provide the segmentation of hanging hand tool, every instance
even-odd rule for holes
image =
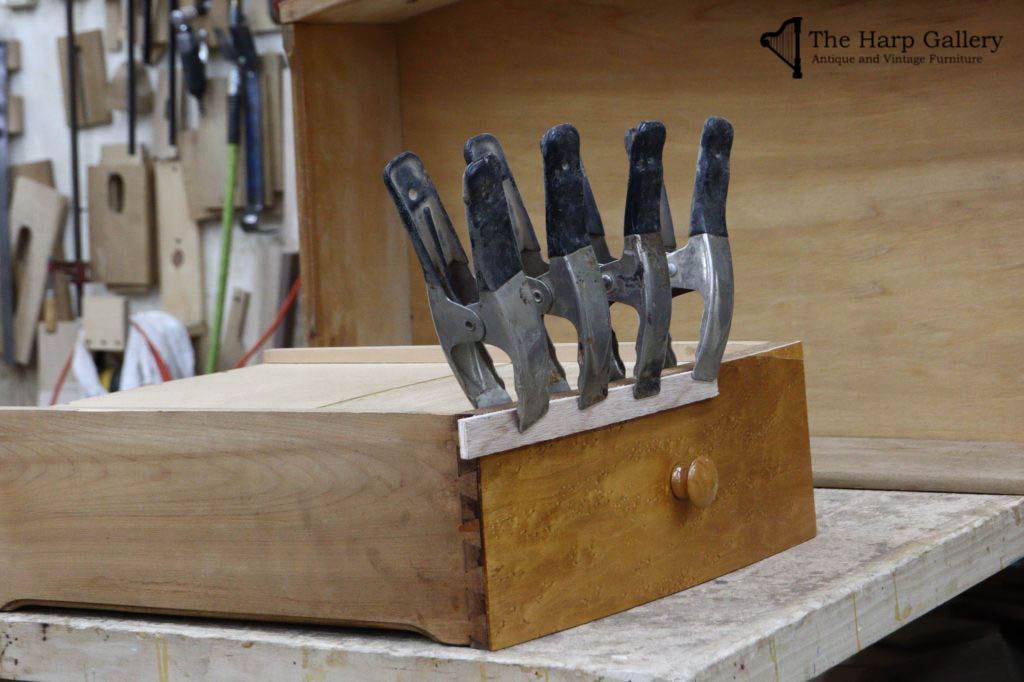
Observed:
[[[9,178],[9,102],[7,61],[8,45],[6,41],[0,40],[0,308],[3,348],[4,361],[9,365],[15,364],[14,309],[15,311],[13,264],[11,249],[10,228],[10,212],[9,201],[11,188]]]
[[[211,0],[200,0],[194,4],[172,10],[170,14],[172,40],[176,43],[176,50],[180,57],[185,88],[197,101],[201,114],[203,111],[203,96],[206,90],[208,53],[207,35],[205,30],[194,30],[192,25],[200,17],[208,14]]]
[[[229,34],[215,28],[219,43],[226,56],[233,62],[228,81],[227,134],[228,149],[222,215],[220,260],[213,326],[206,366],[207,374],[216,371],[219,355],[234,218],[235,190],[243,112],[245,116],[247,204],[241,222],[242,230],[259,233],[258,224],[263,198],[263,182],[261,137],[261,103],[259,61],[251,32],[246,22],[239,0],[231,0],[229,11]]]
[[[77,44],[75,38],[73,0],[65,0],[66,41],[68,46],[67,69],[67,87],[69,107],[71,192],[72,193],[71,212],[73,231],[73,250],[74,255],[73,266],[78,272],[74,279],[76,294],[76,307],[79,317],[82,312],[83,289],[85,278],[82,274],[87,267],[82,258],[81,210],[78,151],[78,80],[79,73]]]
[[[502,168],[502,186],[510,212],[510,218],[513,226],[518,251],[523,264],[524,271],[529,277],[538,278],[548,271],[548,265],[541,256],[539,243],[534,232],[533,226],[503,152],[497,140],[493,135],[483,134],[469,139],[464,146],[464,157],[467,164],[491,154],[495,156]],[[564,369],[557,358],[554,347],[549,340],[548,346],[550,386],[549,391],[553,393],[564,392],[571,390],[566,378]]]
[[[142,4],[142,60],[144,64],[151,65],[152,63],[152,0],[141,0]]]
[[[175,104],[177,100],[177,54],[176,42],[173,38],[173,31],[172,38],[169,42],[168,49],[168,111],[168,143],[170,147],[177,147],[178,108]],[[178,0],[169,0],[170,6],[169,14],[165,19],[169,21],[174,12],[178,9]]]
[[[244,113],[245,127],[246,175],[246,208],[241,221],[242,229],[248,232],[259,232],[259,215],[263,208],[264,189],[263,185],[262,146],[262,102],[260,78],[260,61],[256,52],[252,32],[247,23],[240,0],[231,0],[229,11],[229,34],[217,29],[218,41],[227,57],[235,63],[233,68],[237,70],[240,89],[236,103]]]
[[[128,150],[129,155],[135,155],[136,128],[137,114],[136,89],[135,50],[136,5],[134,0],[127,0],[127,37],[126,44],[128,73],[127,86]]]
[[[240,70],[236,67],[229,72],[228,83],[227,140],[228,150],[223,197],[221,223],[221,239],[217,289],[214,314],[205,372],[212,373],[216,371],[219,359],[226,289],[229,268],[234,219],[235,192],[241,119],[240,94]]]

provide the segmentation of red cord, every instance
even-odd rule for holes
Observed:
[[[130,325],[138,331],[146,343],[156,363],[162,379],[165,382],[172,380],[172,377],[162,357],[154,344],[142,328],[142,327],[133,321]]]
[[[76,337],[66,361],[58,377],[49,401],[49,406],[55,405],[63,384],[72,364],[78,342]]]
[[[257,341],[235,366],[234,369],[242,368],[278,328],[291,307],[294,303],[301,286],[301,276],[295,278],[295,280],[286,298],[272,323],[263,333]]]

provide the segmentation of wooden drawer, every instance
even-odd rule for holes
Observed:
[[[303,359],[283,352],[270,364],[80,401],[65,409],[0,409],[0,601],[7,609],[26,604],[62,604],[128,610],[403,628],[421,632],[443,642],[500,648],[592,620],[706,581],[810,538],[815,531],[801,345],[733,344],[723,364],[717,398],[467,461],[460,457],[460,423],[469,418],[465,400],[446,365],[435,362],[337,362],[314,352]],[[686,467],[697,457],[706,457],[718,472],[718,495],[705,510],[673,495],[669,477],[676,463]],[[692,354],[692,345],[677,344],[682,359]]]

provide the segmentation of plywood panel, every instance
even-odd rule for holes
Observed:
[[[31,359],[36,330],[46,286],[48,263],[61,234],[67,213],[67,199],[54,189],[26,177],[18,177],[15,181],[11,199],[10,226],[11,250],[16,262],[15,280],[17,297],[14,314],[15,358],[18,364],[28,364]]]
[[[222,208],[224,199],[225,176],[227,165],[226,127],[227,123],[227,82],[225,78],[210,78],[203,98],[204,110],[194,129],[182,130],[179,117],[178,145],[187,193],[189,218],[196,221],[217,216]],[[235,203],[245,202],[244,188],[240,193],[238,187],[244,180],[236,182]],[[244,167],[240,152],[237,178],[244,179]]]
[[[77,49],[76,99],[77,122],[80,127],[88,127],[109,124],[112,119],[107,100],[107,83],[102,31],[94,30],[75,34],[74,42]],[[60,75],[63,88],[66,122],[70,125],[70,110],[68,81],[67,37],[57,37],[57,43],[60,66]]]
[[[45,323],[38,323],[36,340],[37,388],[38,392],[37,405],[45,406],[50,404],[59,377],[79,337],[80,322],[76,321],[62,321],[57,321],[55,330],[51,333],[46,330]],[[73,372],[69,371],[62,382],[60,391],[56,397],[57,401],[67,401],[81,396],[81,388]]]
[[[154,282],[156,264],[154,244],[152,171],[149,164],[140,157],[122,162],[105,162],[100,165],[88,167],[89,251],[92,278],[111,286],[148,288]]]
[[[718,398],[601,429],[488,457],[479,461],[490,647],[502,648],[549,632],[610,614],[718,576],[815,536],[815,526],[802,361],[789,349],[780,358],[768,354],[723,364],[720,380],[722,392]],[[673,498],[668,479],[675,463],[687,465],[699,455],[713,460],[721,483],[717,499],[705,510]]]
[[[52,161],[48,159],[38,161],[11,165],[12,184],[20,175],[52,188],[54,185]],[[70,278],[66,272],[60,271],[50,273],[56,301],[57,319],[66,321],[73,320],[74,316],[71,309]],[[60,261],[66,260],[63,242],[59,236],[53,252],[53,259]]]
[[[580,128],[585,163],[615,251],[619,250],[627,175],[622,132],[643,118],[661,118],[667,125],[666,178],[680,232],[684,227],[701,124],[708,114],[725,115],[736,127],[728,214],[737,281],[734,338],[802,338],[806,346],[812,433],[827,435],[1024,441],[1024,378],[1017,365],[1024,348],[1018,311],[1024,310],[1023,232],[1024,152],[1024,89],[1012,86],[1024,78],[1024,44],[1008,38],[1024,31],[1024,10],[1012,0],[993,0],[951,7],[919,0],[846,4],[822,0],[801,6],[805,30],[824,29],[856,35],[860,29],[889,29],[918,36],[916,53],[928,55],[919,38],[929,29],[966,27],[1007,36],[997,53],[959,50],[985,56],[978,65],[833,65],[812,63],[815,55],[835,54],[803,40],[804,79],[794,80],[784,64],[757,43],[761,33],[777,29],[789,10],[753,2],[720,3],[483,0],[452,4],[398,24],[403,146],[422,156],[464,240],[466,235],[461,205],[462,145],[468,136],[488,130],[501,138],[535,224],[543,225],[543,193],[538,141],[548,126],[570,120]],[[413,270],[413,338],[420,343],[433,340],[418,270]],[[700,322],[693,294],[675,304],[672,335],[692,339]],[[631,337],[634,313],[617,305],[612,316],[621,340]],[[369,164],[368,179],[388,160],[378,150],[364,150]],[[368,180],[367,204],[385,200],[385,191]],[[573,338],[566,324],[551,324],[557,341]],[[880,51],[850,49],[853,56]]]
[[[155,210],[157,223],[160,294],[162,308],[177,318],[193,333],[201,333],[205,328],[206,321],[204,309],[203,271],[199,227],[188,215],[188,206],[183,168],[179,161],[156,161],[154,165]]]
[[[94,351],[124,352],[128,333],[129,319],[127,297],[115,295],[92,295],[83,297],[83,314],[82,318],[83,340],[87,349]]]
[[[289,55],[293,76],[295,129],[300,132],[295,145],[300,219],[301,272],[320,273],[303,284],[303,301],[308,342],[312,345],[355,345],[410,342],[408,246],[406,237],[389,198],[384,194],[381,176],[384,163],[401,150],[397,55],[393,29],[389,26],[327,26],[299,24],[294,27],[294,45]]]

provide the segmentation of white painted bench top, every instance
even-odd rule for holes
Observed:
[[[814,540],[714,581],[608,618],[497,652],[443,646],[411,634],[353,630],[39,610],[0,614],[0,678],[43,681],[182,680],[549,680],[685,680],[806,679],[834,665],[1024,555],[1024,497],[820,489],[816,493],[819,533]]]

